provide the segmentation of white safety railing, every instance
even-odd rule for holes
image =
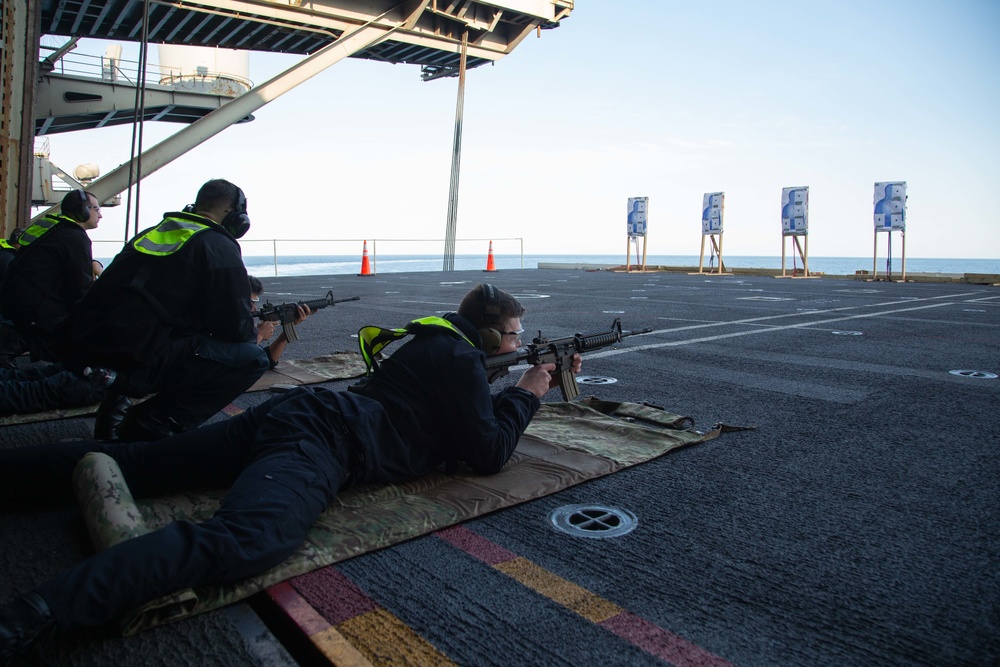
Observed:
[[[244,261],[251,273],[260,277],[265,269],[275,277],[294,275],[357,274],[362,264],[363,253],[366,249],[372,273],[379,272],[380,255],[384,272],[414,271],[440,271],[445,247],[445,239],[404,239],[382,238],[356,239],[244,239],[240,240]],[[486,269],[490,248],[501,265],[497,268],[524,269],[524,245],[522,237],[456,239],[456,269]],[[109,262],[122,248],[122,241],[93,240],[93,257]]]
[[[138,85],[139,62],[105,55],[101,56],[72,51],[68,51],[52,64],[51,71],[58,74],[92,78],[110,82],[120,82],[133,86]],[[250,79],[231,73],[211,72],[200,68],[194,72],[184,72],[178,67],[146,62],[146,84],[158,84],[176,88],[187,81],[196,83],[207,80],[226,79],[234,81],[246,89],[253,88],[253,83]],[[42,46],[40,55],[43,63],[47,52],[57,51],[55,47]]]

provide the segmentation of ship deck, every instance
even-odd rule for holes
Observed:
[[[355,332],[364,324],[399,326],[413,318],[451,310],[474,283],[487,280],[523,299],[525,330],[553,337],[605,328],[618,316],[626,329],[650,327],[653,331],[584,357],[582,393],[613,401],[648,402],[693,418],[700,429],[719,422],[756,427],[667,454],[647,463],[467,522],[462,528],[533,565],[554,586],[544,595],[432,534],[340,563],[335,571],[447,659],[459,665],[905,665],[996,664],[1000,659],[1000,437],[1000,294],[996,287],[964,284],[868,282],[835,278],[778,280],[770,277],[531,269],[493,273],[473,271],[263,278],[271,302],[316,298],[332,289],[337,296],[361,295],[361,300],[324,309],[303,325],[285,357],[306,358],[356,348]],[[47,650],[49,665],[259,665],[322,664],[323,658],[280,609],[260,598],[125,638],[102,632],[61,639]],[[1,513],[0,601],[31,588],[92,552],[79,512],[66,508]],[[626,509],[638,519],[632,533],[598,541],[555,532],[547,518],[554,509],[578,503]],[[0,447],[25,447],[62,438],[88,437],[93,420],[74,418],[1,428]],[[615,633],[572,605],[573,594],[624,609],[631,625]],[[268,397],[267,392],[241,395],[233,404],[243,409]]]

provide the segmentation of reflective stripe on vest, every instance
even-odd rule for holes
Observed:
[[[34,223],[25,230],[20,237],[19,242],[22,247],[26,246],[35,241],[61,222],[66,221],[71,221],[71,219],[55,215],[48,215]]]
[[[413,320],[403,328],[397,328],[389,329],[376,326],[365,326],[359,330],[358,337],[361,353],[366,365],[366,375],[371,375],[372,369],[378,367],[376,357],[387,345],[408,335],[413,334],[422,328],[435,328],[442,329],[452,332],[471,345],[476,346],[459,329],[446,319],[435,316],[430,316]]]
[[[158,225],[136,238],[132,244],[136,250],[145,254],[157,256],[167,256],[177,251],[195,235],[211,228],[208,224],[195,221],[171,217],[165,219]]]

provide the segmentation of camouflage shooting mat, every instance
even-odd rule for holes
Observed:
[[[275,384],[305,385],[334,380],[356,378],[365,374],[366,368],[360,354],[352,352],[337,352],[332,354],[309,359],[280,361],[275,368],[269,370],[252,386],[247,391],[265,391]]]
[[[235,602],[276,584],[368,552],[442,529],[493,511],[519,504],[660,456],[672,450],[714,438],[728,428],[719,426],[707,432],[695,431],[691,420],[645,404],[606,402],[591,398],[576,402],[544,404],[527,429],[509,463],[499,474],[488,476],[435,472],[407,483],[395,485],[359,485],[346,489],[319,519],[298,551],[282,564],[251,579],[224,586],[213,586],[184,591],[141,607],[125,621],[122,631],[126,634]],[[177,519],[202,520],[214,512],[225,492],[195,493],[138,501],[133,499],[114,460],[103,454],[89,454],[78,464],[73,483],[95,548],[100,551],[118,542],[158,528]]]
[[[0,426],[22,424],[75,417],[85,417],[95,414],[98,408],[98,404],[71,408],[65,408],[32,413],[16,414],[0,417]]]
[[[343,379],[349,379],[363,376],[365,372],[365,365],[360,355],[353,352],[338,352],[309,359],[280,361],[275,368],[269,370],[251,387],[246,391],[264,391],[277,384],[303,385]],[[98,404],[51,410],[34,413],[18,414],[0,417],[0,425],[10,425],[69,418],[90,416],[96,413]]]

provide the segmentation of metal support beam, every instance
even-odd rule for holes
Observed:
[[[69,52],[75,49],[81,37],[73,37],[52,53],[47,56],[38,66],[44,72],[50,72],[54,70],[55,64],[65,55]]]
[[[454,271],[454,266],[457,225],[457,215],[460,171],[461,147],[465,89],[468,34],[467,29],[463,34],[459,72],[459,82],[457,100],[452,164],[446,227],[446,233],[443,266],[443,271]]]
[[[34,117],[33,106],[38,60],[39,26],[41,13],[41,0],[11,1],[4,0],[0,5],[0,94],[0,217],[0,225],[4,239],[17,226],[25,227],[31,210],[31,180],[33,158]]]
[[[141,163],[141,174],[133,178],[133,182],[141,180],[286,92],[347,57],[388,37],[396,29],[368,24],[344,35],[335,42],[297,63],[284,72],[245,93],[151,148],[133,160],[123,164],[89,185],[88,189],[101,202],[128,189],[130,173],[135,169],[134,164]],[[48,210],[38,215],[36,219],[47,214]]]

